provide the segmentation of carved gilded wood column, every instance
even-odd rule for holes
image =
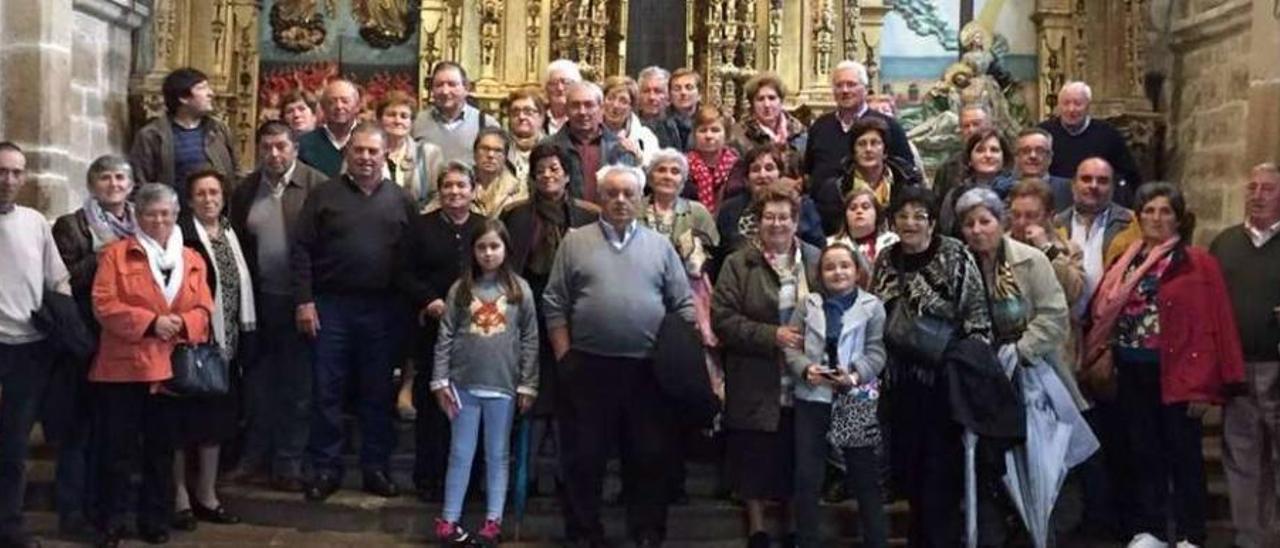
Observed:
[[[430,94],[429,81],[430,72],[435,63],[446,58],[446,45],[448,30],[451,18],[447,16],[448,9],[445,0],[421,0],[419,11],[419,103],[425,106],[428,102]]]
[[[1034,118],[1045,118],[1052,112],[1057,100],[1057,91],[1068,81],[1080,79],[1082,71],[1082,29],[1077,26],[1079,20],[1074,6],[1082,0],[1037,0],[1036,10],[1032,17],[1037,29],[1038,87],[1037,100],[1031,111]]]

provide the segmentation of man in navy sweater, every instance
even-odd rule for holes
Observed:
[[[1142,182],[1142,177],[1123,137],[1116,128],[1104,121],[1094,119],[1089,115],[1092,96],[1091,88],[1083,82],[1075,81],[1065,84],[1059,92],[1057,100],[1056,117],[1046,120],[1039,125],[1052,135],[1053,149],[1053,159],[1048,171],[1051,175],[1068,179],[1074,178],[1076,167],[1085,159],[1096,156],[1107,160],[1114,168],[1116,177],[1113,201],[1126,207],[1131,207],[1133,197]]]
[[[818,117],[809,129],[809,144],[805,151],[804,168],[811,182],[824,181],[844,172],[844,162],[852,150],[849,132],[854,122],[865,116],[877,117],[883,120],[890,130],[886,145],[888,154],[897,157],[906,165],[914,165],[915,159],[904,130],[896,120],[869,108],[866,101],[868,78],[866,67],[857,61],[845,60],[837,64],[831,74],[833,95],[836,103],[836,110]]]

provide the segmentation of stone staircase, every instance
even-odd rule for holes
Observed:
[[[194,533],[175,532],[171,544],[177,546],[355,546],[365,548],[388,546],[420,546],[433,543],[432,521],[440,512],[439,504],[426,504],[409,495],[387,500],[361,492],[354,456],[350,456],[344,488],[324,503],[308,503],[301,496],[236,485],[224,485],[219,489],[223,503],[246,522],[238,526],[203,525]],[[711,464],[695,462],[689,464],[688,504],[673,506],[669,512],[669,547],[724,548],[743,546],[746,530],[741,506],[715,497],[715,472]],[[77,540],[58,536],[53,508],[53,467],[51,447],[37,445],[30,462],[27,500],[29,528],[52,546],[77,546]],[[533,496],[529,501],[525,516],[517,522],[508,504],[505,546],[525,547],[559,546],[562,540],[563,527],[558,503],[551,496]],[[1210,513],[1212,537],[1209,546],[1229,546],[1229,509],[1221,462],[1220,420],[1210,419],[1206,430],[1205,451],[1209,469]],[[831,546],[858,546],[856,511],[851,503],[823,506],[822,529]],[[893,545],[904,545],[907,528],[907,505],[900,501],[888,505]],[[608,504],[604,515],[607,534],[614,539],[624,539],[624,508]],[[393,475],[402,486],[411,486],[412,452],[403,449],[393,457]],[[483,494],[473,485],[463,523],[476,525],[483,516],[474,514],[483,507]],[[412,447],[412,432],[408,424],[400,424],[402,447]],[[1068,539],[1059,546],[1115,546],[1123,543],[1094,543]],[[606,500],[621,487],[614,473],[606,483]]]

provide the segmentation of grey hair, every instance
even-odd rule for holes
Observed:
[[[984,103],[978,102],[969,102],[960,107],[959,114],[963,115],[964,112],[969,111],[981,111],[989,120],[991,117],[991,111]]]
[[[657,150],[651,156],[649,162],[649,172],[661,163],[676,163],[681,174],[681,181],[676,191],[678,196],[682,192],[684,187],[687,182],[689,171],[687,157],[676,149],[668,147]]]
[[[549,63],[544,73],[543,82],[550,81],[552,75],[558,72],[566,72],[570,79],[576,82],[581,82],[583,79],[577,63],[571,60],[562,58],[553,61]]]
[[[452,173],[461,174],[465,176],[470,184],[474,187],[475,181],[474,168],[469,164],[459,160],[451,160],[444,165],[439,174],[436,182],[437,188],[442,187],[446,176]]]
[[[598,185],[603,183],[607,177],[619,175],[625,175],[631,177],[634,181],[634,185],[637,196],[643,194],[646,182],[646,177],[644,171],[637,167],[619,164],[612,164],[604,166],[597,171],[596,178]],[[599,193],[602,200],[604,195]]]
[[[589,81],[579,81],[568,86],[565,93],[566,97],[578,89],[586,89],[594,96],[598,104],[603,104],[604,98],[603,92],[599,85]]]
[[[173,207],[175,215],[179,212],[181,208],[179,202],[178,193],[171,187],[161,183],[146,183],[139,188],[135,194],[134,201],[137,210],[140,214],[157,203],[166,202]]]
[[[1044,137],[1048,142],[1051,151],[1052,149],[1054,140],[1052,134],[1043,128],[1036,126],[1032,126],[1022,130],[1019,132],[1015,141],[1015,148],[1016,146],[1016,142],[1026,137],[1036,135]]]
[[[1003,223],[1006,217],[1006,208],[1004,203],[995,191],[984,187],[977,187],[964,192],[956,201],[954,206],[956,218],[962,220],[973,210],[979,207],[985,208],[995,217]]]
[[[832,69],[831,74],[834,82],[835,75],[839,72],[847,70],[851,70],[855,72],[855,79],[864,86],[868,84],[869,79],[866,67],[858,61],[846,59],[841,61]]]
[[[131,186],[135,181],[132,166],[126,159],[121,156],[113,154],[108,154],[99,157],[92,162],[88,168],[86,178],[87,185],[91,188],[99,177],[106,173],[123,172],[130,181]]]
[[[654,78],[660,78],[665,81],[670,81],[671,73],[667,70],[657,65],[644,68],[638,73],[636,79],[639,84]]]
[[[1276,176],[1280,176],[1280,166],[1279,168],[1275,162],[1263,162],[1252,167],[1250,171],[1250,175],[1256,175],[1260,173],[1268,173]]]
[[[329,81],[322,90],[322,102],[331,98],[331,89],[337,84],[345,85],[354,91],[357,101],[361,96],[360,88],[352,81],[345,79],[335,79]]]
[[[1059,92],[1059,97],[1070,91],[1080,91],[1084,96],[1087,102],[1092,102],[1092,91],[1090,86],[1086,83],[1082,81],[1070,81],[1062,86]]]

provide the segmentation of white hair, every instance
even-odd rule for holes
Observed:
[[[570,85],[566,88],[565,95],[566,97],[573,93],[575,90],[586,89],[594,96],[598,104],[603,104],[604,96],[603,92],[599,85],[589,81],[579,81]]]
[[[850,70],[854,71],[856,80],[864,86],[868,84],[869,80],[867,69],[863,64],[857,61],[847,59],[841,61],[832,69],[831,73],[833,81],[836,74],[843,71]]]
[[[659,165],[667,163],[676,163],[681,175],[681,180],[676,191],[678,196],[682,192],[688,178],[689,170],[686,155],[675,148],[668,147],[659,149],[652,154],[649,160],[648,170],[651,171]]]
[[[1089,85],[1082,81],[1070,81],[1063,85],[1059,92],[1060,97],[1071,91],[1077,91],[1083,94],[1087,103],[1092,101],[1092,91]]]
[[[571,60],[562,58],[553,61],[549,63],[544,73],[544,82],[549,81],[554,74],[558,73],[564,73],[572,82],[581,82],[583,79],[577,63]]]
[[[1276,163],[1270,162],[1264,162],[1254,166],[1251,170],[1251,175],[1257,175],[1263,173],[1269,174],[1275,176],[1280,176],[1280,167],[1278,167]]]
[[[670,81],[671,73],[667,70],[657,65],[644,68],[637,75],[637,83],[644,84],[642,83],[651,79],[658,78],[668,82]]]
[[[602,167],[596,172],[596,179],[601,186],[607,178],[619,175],[624,175],[629,177],[634,181],[633,185],[636,192],[637,197],[643,194],[646,182],[645,172],[637,167],[619,164],[610,164]],[[603,194],[600,194],[600,198],[603,199]]]

